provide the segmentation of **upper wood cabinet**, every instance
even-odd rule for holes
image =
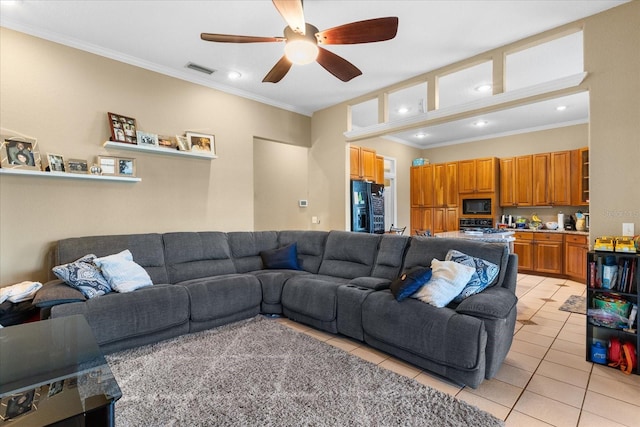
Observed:
[[[375,180],[376,184],[384,185],[384,157],[379,155],[376,155],[375,166]]]
[[[451,162],[445,164],[444,172],[445,174],[444,207],[454,207],[458,206],[458,195],[459,191],[458,186],[458,162]]]
[[[550,205],[550,193],[549,189],[550,169],[550,157],[549,153],[533,154],[533,205],[538,206],[545,206]]]
[[[354,180],[362,180],[375,181],[376,177],[376,151],[368,148],[351,145],[350,148],[350,177]]]
[[[531,206],[533,197],[532,178],[532,155],[527,156],[523,156],[500,159],[500,206],[506,207]]]
[[[434,181],[434,165],[429,164],[427,165],[417,166],[411,167],[411,203],[412,207],[432,207],[434,203],[434,193],[433,189]]]
[[[589,149],[586,147],[571,151],[571,184],[572,190],[571,194],[572,206],[578,206],[589,205]]]
[[[460,194],[469,193],[478,193],[476,192],[488,193],[495,192],[497,185],[497,178],[498,158],[484,158],[458,161],[458,190]]]
[[[533,197],[533,204],[536,206],[548,206],[559,205],[564,206],[571,205],[571,151],[561,151],[559,152],[545,153],[533,155],[533,182],[534,186]]]

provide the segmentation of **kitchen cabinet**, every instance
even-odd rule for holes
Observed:
[[[567,206],[571,205],[571,151],[563,151],[559,152],[533,154],[533,206],[551,206],[556,205],[563,206]]]
[[[496,191],[497,187],[497,183],[499,162],[497,158],[492,157],[490,158],[483,158],[459,161],[458,164],[458,191],[460,194],[475,193],[491,193]]]
[[[532,182],[533,176],[533,157],[530,155],[500,159],[500,206],[507,207],[524,207],[533,205],[533,186]]]
[[[411,208],[411,235],[419,234],[423,234],[424,231],[428,230],[432,231],[433,227],[433,208]]]
[[[350,178],[353,180],[365,180],[374,182],[375,180],[376,151],[369,148],[352,145],[350,147]]]
[[[452,163],[434,164],[433,167],[433,207],[458,207],[458,195],[457,172],[457,162],[450,162]]]
[[[587,271],[586,262],[588,250],[588,240],[587,236],[570,234],[565,234],[564,239],[564,275],[569,277],[571,279],[582,283],[586,282]]]
[[[384,185],[384,157],[379,155],[376,155],[375,166],[375,180],[376,184]]]
[[[433,165],[429,164],[430,165],[415,166],[411,168],[410,176],[411,194],[411,203],[412,207],[433,207]]]
[[[411,230],[413,234],[417,231],[429,230],[433,233],[447,231],[453,231],[458,229],[458,213],[457,202],[458,198],[457,175],[457,162],[433,164],[411,167]]]
[[[572,190],[571,197],[572,201],[571,205],[576,206],[589,206],[589,150],[586,146],[579,149],[571,151],[571,184]]]
[[[458,211],[457,207],[450,208],[440,207],[438,208],[434,208],[431,216],[432,220],[432,225],[431,229],[432,233],[436,233],[450,231],[455,231],[459,229],[458,215]]]
[[[514,251],[519,256],[519,271],[526,271],[559,275],[563,275],[563,233],[558,233],[515,232]]]

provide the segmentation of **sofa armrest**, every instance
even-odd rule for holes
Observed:
[[[517,298],[515,294],[508,289],[494,286],[487,289],[477,294],[471,296],[463,300],[455,309],[457,313],[470,315],[476,317],[490,319],[505,319],[517,303]]]
[[[358,277],[350,280],[349,284],[364,287],[370,289],[377,290],[381,290],[389,288],[392,280],[376,277]]]
[[[36,294],[32,304],[40,308],[49,308],[56,305],[75,302],[82,302],[87,300],[80,291],[67,285],[61,280],[56,279],[45,283],[41,289]]]

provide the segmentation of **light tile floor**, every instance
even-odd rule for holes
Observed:
[[[512,347],[503,365],[494,379],[484,381],[477,389],[459,386],[354,340],[322,332],[284,318],[278,320],[284,324],[385,368],[452,395],[484,410],[505,421],[507,427],[545,426],[578,427],[640,426],[640,375],[626,375],[615,369],[587,362],[585,356],[586,316],[562,311],[558,309],[570,295],[585,295],[585,285],[568,280],[519,274],[517,287],[518,305],[518,319]]]

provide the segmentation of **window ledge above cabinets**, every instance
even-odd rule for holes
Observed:
[[[458,115],[466,113],[468,115],[475,111],[486,109],[491,109],[495,111],[518,107],[537,102],[543,99],[549,99],[583,91],[578,87],[587,76],[587,71],[525,88],[501,93],[463,104],[452,106],[430,111],[392,122],[380,123],[343,132],[348,142],[376,136],[380,136],[417,127],[425,127],[459,119]]]
[[[110,141],[105,141],[103,146],[108,149],[118,149],[165,155],[186,157],[212,160],[217,158],[217,156],[210,152],[181,151],[172,149],[150,146],[149,147],[135,144],[122,143]]]

